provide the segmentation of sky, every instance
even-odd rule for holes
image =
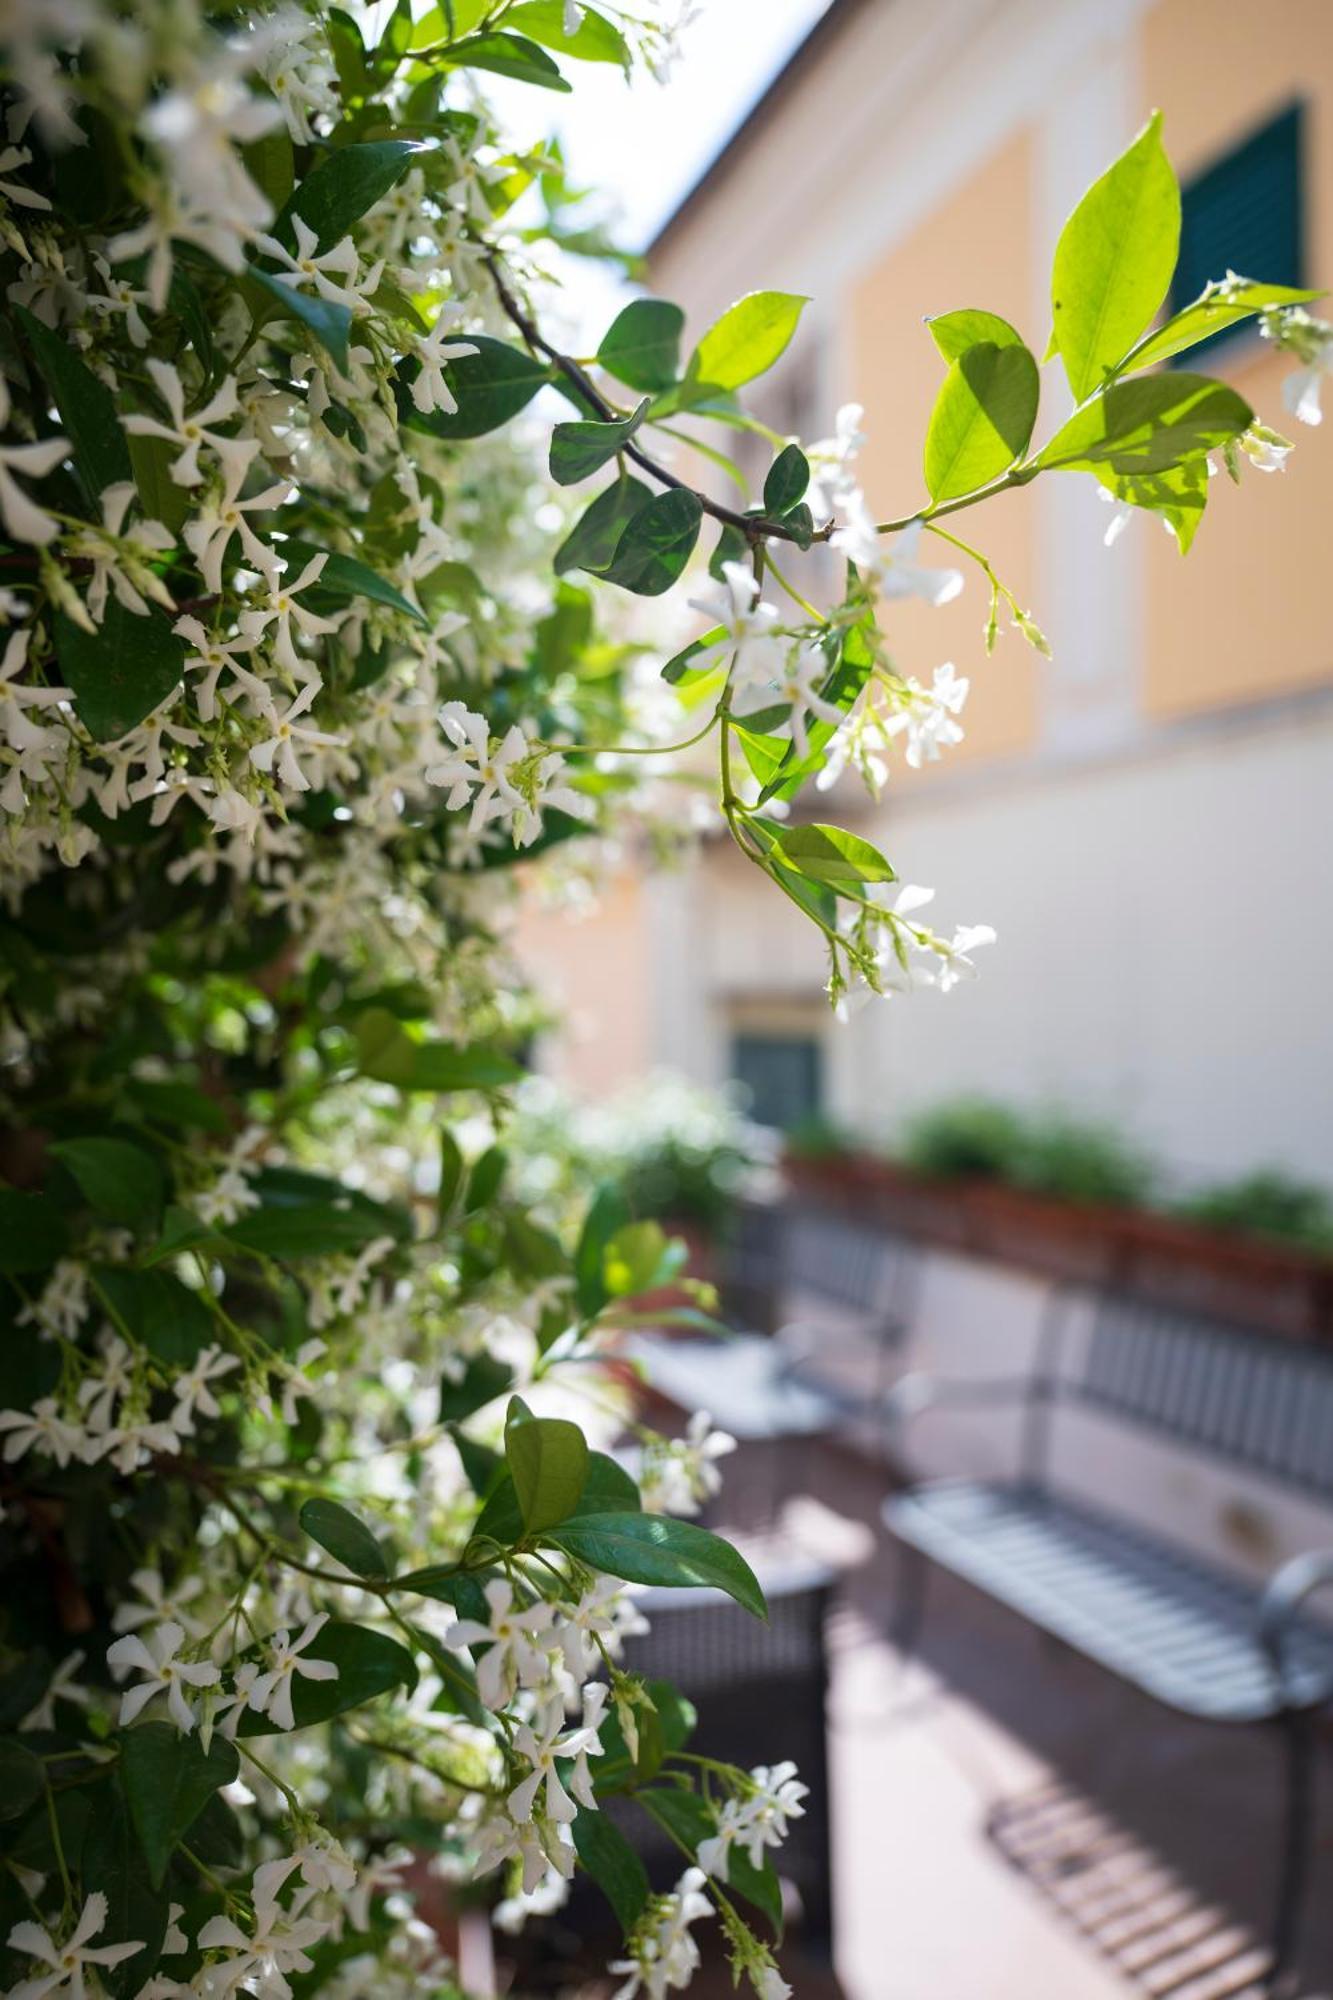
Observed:
[[[699,15],[686,31],[681,56],[665,87],[638,71],[629,85],[611,65],[579,63],[563,65],[576,89],[568,99],[514,84],[504,91],[491,87],[501,80],[487,78],[487,93],[522,130],[557,129],[574,179],[609,194],[619,212],[618,238],[633,248],[643,247],[696,181],[828,4],[828,0],[702,0]]]

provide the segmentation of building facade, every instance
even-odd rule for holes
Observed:
[[[562,990],[570,1026],[545,1057],[573,1086],[601,1091],[643,1068],[670,1067],[709,1083],[740,1074],[775,1123],[817,1115],[881,1141],[917,1108],[966,1091],[1114,1118],[1187,1180],[1272,1165],[1333,1184],[1333,927],[1329,923],[1329,801],[1333,793],[1333,635],[1326,546],[1333,513],[1333,439],[1285,420],[1280,383],[1291,365],[1248,330],[1221,341],[1205,360],[1299,445],[1282,474],[1218,482],[1189,558],[1146,516],[1106,548],[1107,511],[1090,481],[1048,478],[978,510],[968,529],[1051,638],[1050,662],[1010,633],[985,657],[986,595],[976,574],[949,607],[887,606],[885,627],[898,666],[923,680],[946,658],[971,679],[964,743],[919,774],[897,765],[878,807],[838,789],[836,813],[885,848],[904,879],[934,886],[941,927],[985,920],[1000,933],[974,984],[867,1007],[844,1027],[828,1014],[818,940],[738,855],[716,840],[676,873],[627,875],[576,933],[535,930],[529,945]],[[1157,105],[1185,193],[1183,298],[1228,267],[1285,283],[1333,282],[1333,7],[1323,0],[837,0],[650,250],[650,284],[702,327],[745,289],[771,287],[812,296],[798,338],[762,390],[761,415],[781,429],[819,437],[843,402],[865,405],[862,478],[881,519],[924,503],[919,452],[941,365],[922,319],[959,306],[983,306],[1012,319],[1039,353],[1048,333],[1050,258],[1063,217]],[[1054,428],[1069,406],[1058,363],[1043,369],[1042,427]]]

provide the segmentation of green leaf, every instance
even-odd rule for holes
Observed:
[[[0,1275],[20,1275],[50,1268],[64,1252],[67,1242],[65,1222],[56,1204],[45,1195],[0,1188]]]
[[[131,436],[126,441],[133,474],[144,516],[162,523],[168,530],[177,535],[191,511],[190,489],[177,485],[170,475],[170,467],[177,455],[177,447],[165,439],[146,436]]]
[[[718,1831],[714,1811],[696,1794],[681,1787],[655,1788],[638,1794],[641,1805],[656,1819],[667,1826],[693,1854],[700,1844]],[[782,1904],[780,1883],[772,1863],[766,1860],[762,1868],[754,1869],[740,1843],[733,1843],[727,1856],[727,1885],[740,1893],[764,1914],[778,1937],[782,1931]]]
[[[228,1240],[279,1259],[336,1255],[356,1250],[377,1237],[388,1236],[399,1242],[410,1241],[414,1232],[411,1217],[405,1210],[373,1199],[328,1178],[287,1169],[266,1168],[252,1183],[261,1197],[261,1207],[240,1217],[225,1230]]]
[[[633,388],[654,393],[667,389],[676,381],[680,366],[679,353],[685,318],[680,306],[653,297],[633,300],[617,316],[603,338],[597,352],[597,360],[608,373]]]
[[[556,424],[552,433],[548,467],[552,478],[559,485],[572,485],[596,472],[620,452],[639,429],[650,404],[645,397],[627,418],[611,421],[573,421]]]
[[[633,1513],[641,1510],[639,1489],[629,1474],[607,1454],[591,1452],[583,1487],[566,1520],[577,1520],[596,1515]],[[507,1546],[519,1541],[525,1525],[516,1487],[512,1476],[506,1472],[490,1491],[473,1533]],[[464,1441],[461,1435],[455,1435],[461,1450]]]
[[[1181,209],[1177,179],[1161,143],[1161,113],[1155,113],[1128,149],[1082,198],[1065,225],[1056,247],[1052,276],[1053,342],[1063,361],[1071,389],[1080,402],[1101,384],[1159,310],[1168,292],[1178,253]]]
[[[156,1359],[172,1369],[189,1369],[201,1351],[215,1339],[215,1323],[202,1297],[183,1283],[174,1273],[155,1270],[138,1270],[123,1266],[95,1265],[91,1270],[97,1287],[136,1340],[140,1341]]]
[[[31,1804],[42,1795],[44,1788],[43,1766],[39,1759],[15,1738],[0,1739],[0,1823],[21,1818]]]
[[[1188,552],[1204,512],[1210,483],[1207,462],[1203,457],[1196,458],[1162,472],[1139,475],[1124,475],[1104,470],[1097,475],[1100,483],[1117,501],[1155,514],[1171,528],[1182,554]]]
[[[1102,470],[1138,475],[1163,471],[1189,457],[1205,454],[1242,433],[1254,419],[1252,409],[1233,389],[1208,377],[1178,371],[1156,376],[1137,376],[1115,383],[1076,412],[1039,453],[1036,464],[1043,469]]]
[[[228,1119],[219,1102],[191,1083],[181,1080],[161,1080],[129,1076],[124,1081],[125,1098],[146,1121],[186,1130],[200,1130],[222,1135],[229,1133]]]
[[[299,1511],[300,1522],[306,1533],[340,1563],[362,1578],[385,1578],[390,1572],[379,1540],[368,1526],[349,1509],[335,1501],[317,1495],[304,1502]]]
[[[650,1891],[649,1880],[643,1862],[613,1822],[600,1810],[580,1809],[572,1823],[571,1832],[581,1864],[602,1889],[623,1931],[629,1934],[645,1908]]]
[[[486,335],[469,332],[468,339],[477,351],[446,363],[444,373],[459,408],[452,414],[438,409],[426,415],[417,412],[405,388],[400,387],[399,402],[400,418],[409,425],[445,439],[470,439],[486,434],[513,419],[553,377],[553,367],[525,351]]]
[[[348,366],[348,348],[353,316],[350,307],[281,283],[274,275],[250,265],[245,272],[245,283],[262,294],[262,300],[251,295],[248,300],[256,326],[262,326],[274,319],[291,318],[305,325],[325,349],[339,371],[345,373]]]
[[[603,1251],[603,1269],[607,1291],[612,1298],[628,1297],[666,1283],[680,1270],[686,1259],[686,1246],[678,1239],[671,1241],[657,1222],[650,1220],[625,1224],[610,1238]]]
[[[767,371],[780,358],[794,335],[807,297],[770,291],[750,293],[731,306],[702,337],[691,356],[685,377],[691,401],[701,393],[736,389]]]
[[[533,40],[577,60],[613,63],[628,71],[631,59],[627,46],[618,29],[593,7],[584,6],[582,22],[572,36],[564,33],[564,0],[520,0],[520,4],[511,7],[504,17],[506,24]]]
[[[429,627],[430,620],[397,589],[360,560],[338,551],[329,553],[314,589],[342,599],[365,597],[403,614],[417,624]],[[292,567],[289,574],[303,566],[317,551],[308,544],[290,542],[283,545]]]
[[[1234,278],[1209,285],[1199,298],[1182,308],[1128,354],[1121,370],[1140,370],[1158,364],[1271,307],[1308,304],[1322,297],[1321,292]]]
[[[107,486],[132,479],[130,454],[120,425],[114,393],[97,377],[62,336],[52,331],[23,306],[16,305],[13,312],[31,347],[57,409],[63,430],[72,444],[77,465],[90,498],[95,501]]]
[[[604,579],[638,595],[657,596],[671,587],[680,577],[696,544],[702,519],[702,506],[695,493],[675,487],[653,497],[633,515],[623,530],[611,563],[600,572]]]
[[[628,523],[653,497],[652,490],[642,481],[630,475],[623,475],[594,500],[556,552],[553,561],[554,572],[560,577],[573,568],[599,574],[613,561],[619,540]]]
[[[348,1623],[327,1623],[308,1646],[305,1657],[331,1662],[339,1669],[335,1680],[314,1680],[293,1675],[292,1687],[295,1728],[305,1728],[362,1705],[399,1686],[414,1687],[418,1677],[411,1653],[384,1633]],[[247,1709],[237,1731],[243,1737],[280,1733],[267,1716]]]
[[[869,841],[835,826],[815,823],[802,823],[781,829],[776,835],[775,844],[781,856],[793,870],[811,880],[839,888],[851,885],[895,881],[896,872],[884,856]]]
[[[961,309],[927,319],[928,328],[946,362],[956,361],[971,347],[983,342],[999,347],[1023,345],[1021,337],[1013,326],[998,315],[979,309]]]
[[[483,1351],[469,1358],[461,1378],[455,1382],[445,1378],[442,1383],[438,1421],[445,1424],[461,1422],[508,1390],[513,1383],[513,1370],[510,1365]]]
[[[618,1230],[630,1221],[628,1206],[620,1187],[605,1182],[597,1189],[584,1222],[575,1254],[574,1265],[576,1297],[580,1312],[589,1317],[599,1311],[609,1297],[605,1281],[604,1254],[607,1245]]]
[[[821,696],[845,714],[850,710],[872,672],[876,656],[877,632],[872,618],[852,627],[845,633]],[[759,804],[764,804],[774,797],[787,800],[795,796],[807,777],[823,767],[825,747],[834,734],[835,724],[818,718],[806,728],[811,753],[804,759],[798,758],[794,744],[788,743],[776,774],[763,781]]]
[[[96,1946],[142,1941],[142,1948],[112,1967],[99,1967],[100,1981],[113,2000],[130,2000],[151,1977],[160,1956],[168,1920],[168,1895],[152,1889],[147,1881],[143,1857],[121,1784],[99,1789],[96,1812],[90,1815],[80,1864],[84,1880],[107,1896],[108,1909],[106,1921],[96,1934]],[[69,1842],[62,1825],[62,1838],[68,1860]]]
[[[454,44],[435,58],[451,67],[479,69],[532,85],[567,93],[572,88],[549,55],[536,42],[515,34],[493,32],[467,38]]]
[[[60,613],[55,616],[54,633],[60,679],[74,690],[77,716],[97,743],[113,742],[133,729],[170,695],[182,679],[185,645],[158,611],[136,616],[111,595],[100,628],[91,634]]]
[[[708,563],[709,575],[721,582],[724,578],[724,565],[729,562],[743,562],[747,559],[749,547],[744,533],[732,523],[725,523],[722,528],[716,545]],[[718,632],[722,628],[713,628]]]
[[[420,149],[413,141],[387,140],[364,144],[349,144],[328,152],[301,181],[277,219],[272,234],[289,247],[295,246],[294,218],[300,216],[317,234],[317,251],[322,252],[336,245],[402,178]]]
[[[768,1616],[763,1594],[748,1564],[730,1544],[697,1525],[660,1516],[633,1512],[611,1513],[566,1521],[551,1532],[549,1539],[591,1569],[634,1582],[665,1587],[707,1586],[721,1590],[759,1618]]]
[[[783,517],[802,500],[809,484],[810,471],[808,461],[798,445],[789,444],[777,455],[766,477],[763,492],[763,505],[766,515]]]
[[[1039,397],[1039,371],[1034,357],[1022,343],[1001,346],[985,341],[972,344],[950,367],[934,406],[925,442],[924,469],[928,491],[936,502],[975,491],[1004,473],[1026,449],[1037,412]]]
[[[564,1419],[526,1417],[507,1422],[505,1436],[506,1459],[521,1509],[525,1531],[531,1533],[553,1526],[567,1517],[576,1506],[587,1475],[588,1447],[579,1425]]]
[[[240,1762],[233,1744],[216,1731],[206,1752],[197,1734],[183,1734],[172,1723],[148,1722],[121,1733],[120,1742],[122,1780],[131,1818],[148,1867],[149,1879],[155,1889],[161,1888],[171,1856],[212,1796],[222,1787],[236,1781]]]
[[[90,1207],[115,1223],[134,1226],[156,1215],[161,1209],[164,1191],[161,1171],[154,1157],[139,1147],[121,1139],[92,1137],[53,1143],[48,1150],[73,1178]]]
[[[590,593],[579,587],[562,581],[557,586],[552,610],[535,628],[535,664],[543,679],[549,682],[576,666],[593,633],[593,607]]]
[[[475,1162],[469,1175],[464,1202],[465,1213],[471,1215],[490,1206],[501,1188],[507,1165],[507,1157],[504,1149],[497,1145],[492,1145],[483,1152]]]
[[[295,170],[293,144],[285,122],[242,147],[241,152],[246,171],[268,199],[275,213],[281,210],[292,194],[295,180]]]
[[[359,1074],[409,1090],[449,1091],[498,1089],[521,1079],[525,1071],[510,1057],[483,1045],[464,1047],[442,1042],[418,1042],[411,1037],[387,1008],[378,1007],[365,1009],[356,1020]]]

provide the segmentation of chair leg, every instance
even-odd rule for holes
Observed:
[[[890,1629],[892,1641],[905,1662],[911,1659],[917,1648],[925,1616],[929,1563],[921,1551],[906,1542],[900,1545],[898,1599]]]
[[[1279,1880],[1273,1931],[1273,1961],[1267,1987],[1269,2000],[1284,2000],[1295,1993],[1296,1961],[1314,1827],[1314,1717],[1312,1711],[1285,1710],[1281,1717],[1284,1742],[1284,1819]]]

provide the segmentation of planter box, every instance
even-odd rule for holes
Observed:
[[[1071,1202],[990,1181],[936,1181],[872,1158],[852,1156],[826,1160],[791,1158],[784,1165],[789,1183],[799,1197],[934,1245],[992,1258],[1062,1282],[1111,1285],[1157,1303],[1220,1318],[1293,1339],[1333,1343],[1333,1259],[1293,1245],[1210,1230],[1176,1218],[1143,1211]]]

